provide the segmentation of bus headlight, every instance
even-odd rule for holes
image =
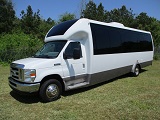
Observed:
[[[30,83],[34,82],[34,81],[36,77],[36,70],[32,69],[25,69],[24,72],[24,82],[26,82]]]

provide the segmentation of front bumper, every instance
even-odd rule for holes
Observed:
[[[39,90],[40,84],[41,83],[24,83],[13,80],[11,77],[8,78],[9,82],[9,86],[13,89],[23,92],[34,93],[32,92],[37,92]]]

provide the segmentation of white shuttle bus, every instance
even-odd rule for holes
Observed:
[[[45,42],[44,46],[32,57],[19,60],[12,62],[10,66],[10,71],[9,84],[11,88],[15,91],[28,92],[26,93],[38,92],[42,100],[46,102],[52,101],[60,98],[62,91],[65,91],[77,88],[85,87],[97,84],[131,72],[134,76],[138,76],[141,68],[145,67],[152,64],[153,56],[153,42],[152,37],[150,32],[135,29],[126,27],[122,24],[114,22],[110,23],[106,23],[83,18],[82,19],[78,19],[64,22],[51,28],[46,35],[44,40]]]

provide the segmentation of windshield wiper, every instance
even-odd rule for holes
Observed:
[[[38,58],[53,58],[53,56],[43,55],[36,55],[33,57]]]

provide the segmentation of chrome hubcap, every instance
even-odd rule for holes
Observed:
[[[139,73],[139,69],[137,67],[135,70],[136,75],[140,74]]]
[[[57,96],[59,91],[58,86],[56,84],[52,84],[48,86],[46,90],[46,94],[48,98],[53,98]]]

